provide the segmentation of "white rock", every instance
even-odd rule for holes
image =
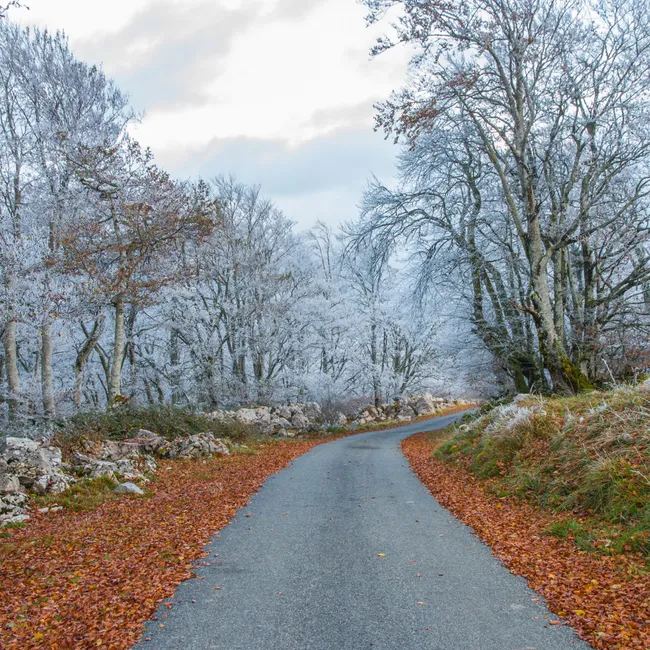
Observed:
[[[336,412],[332,418],[331,424],[335,426],[339,426],[341,427],[346,426],[347,422],[347,418],[344,414],[340,412]]]
[[[291,427],[291,422],[283,417],[273,417],[271,421],[271,425],[276,429],[286,429]]]
[[[271,421],[271,413],[267,407],[259,407],[254,409],[239,409],[235,414],[235,418],[241,423],[245,425],[251,425],[255,426],[264,425],[269,425]]]
[[[120,494],[125,494],[142,495],[145,493],[138,486],[131,482],[126,482],[119,485],[115,488],[114,492]]]
[[[286,406],[279,406],[274,409],[273,413],[279,417],[287,421],[291,420],[292,414],[291,409]]]
[[[397,414],[397,418],[399,421],[403,421],[402,418],[412,419],[416,414],[412,407],[408,406],[409,405],[403,404]]]
[[[292,416],[291,422],[292,426],[298,429],[306,429],[310,424],[308,418],[299,411]]]
[[[0,527],[10,523],[20,523],[30,519],[26,513],[28,509],[27,505],[28,499],[27,494],[19,493],[0,496]]]
[[[95,461],[91,467],[89,477],[93,479],[105,477],[107,478],[114,479],[118,469],[117,463],[106,461]]]
[[[144,478],[142,473],[134,467],[133,462],[127,459],[122,459],[115,462],[116,470],[115,468],[114,473],[127,480],[133,480],[140,479]]]
[[[434,401],[433,396],[427,393],[413,397],[413,401],[410,401],[410,405],[418,415],[426,415],[434,413],[438,407],[438,403]]]
[[[17,493],[21,491],[21,487],[19,479],[15,476],[7,474],[0,474],[0,495]]]
[[[309,402],[301,405],[301,409],[304,416],[309,420],[319,420],[322,416],[322,410],[320,405],[316,402]]]

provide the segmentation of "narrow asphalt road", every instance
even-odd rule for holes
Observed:
[[[157,621],[149,623],[138,650],[544,650],[588,649],[568,627],[548,625],[548,612],[521,578],[512,575],[466,527],[440,506],[411,471],[398,446],[401,440],[415,432],[445,427],[457,416],[448,416],[391,430],[357,435],[321,445],[295,461],[292,466],[268,480],[261,491],[209,545],[210,552],[196,578],[182,584],[175,593],[173,609],[161,607]]]

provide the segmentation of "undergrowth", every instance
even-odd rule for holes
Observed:
[[[243,442],[255,437],[251,429],[237,422],[227,423],[214,421],[204,414],[189,408],[181,408],[169,406],[149,407],[123,406],[104,412],[87,412],[78,414],[58,423],[52,440],[63,449],[64,456],[81,440],[122,440],[131,438],[138,429],[149,430],[169,440],[201,433],[212,433],[216,436],[227,438],[234,442]]]
[[[561,537],[573,537],[581,548],[610,554],[637,552],[650,557],[650,395],[625,386],[609,392],[597,392],[571,397],[543,399],[532,397],[522,402],[484,409],[478,418],[455,426],[435,452],[438,458],[464,466],[485,481],[488,489],[502,497],[520,497],[555,511],[559,519],[546,532]]]

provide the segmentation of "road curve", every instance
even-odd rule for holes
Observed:
[[[150,621],[137,650],[586,650],[589,646],[577,638],[570,628],[548,625],[549,613],[522,579],[512,575],[468,529],[439,505],[411,471],[399,447],[399,441],[415,432],[447,427],[457,416],[447,416],[386,431],[361,434],[318,446],[266,482],[262,489],[208,547],[211,554],[197,573],[198,577],[178,586],[171,610],[161,606],[157,621]]]

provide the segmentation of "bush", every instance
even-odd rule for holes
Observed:
[[[130,438],[139,429],[149,430],[169,440],[205,432],[213,433],[215,436],[228,438],[236,442],[242,442],[255,436],[250,428],[238,423],[221,423],[210,419],[203,414],[189,408],[179,408],[170,406],[148,407],[137,407],[125,405],[102,412],[88,412],[77,414],[66,420],[60,422],[54,436],[55,443],[63,448],[64,454],[69,453],[79,440],[122,440]]]

